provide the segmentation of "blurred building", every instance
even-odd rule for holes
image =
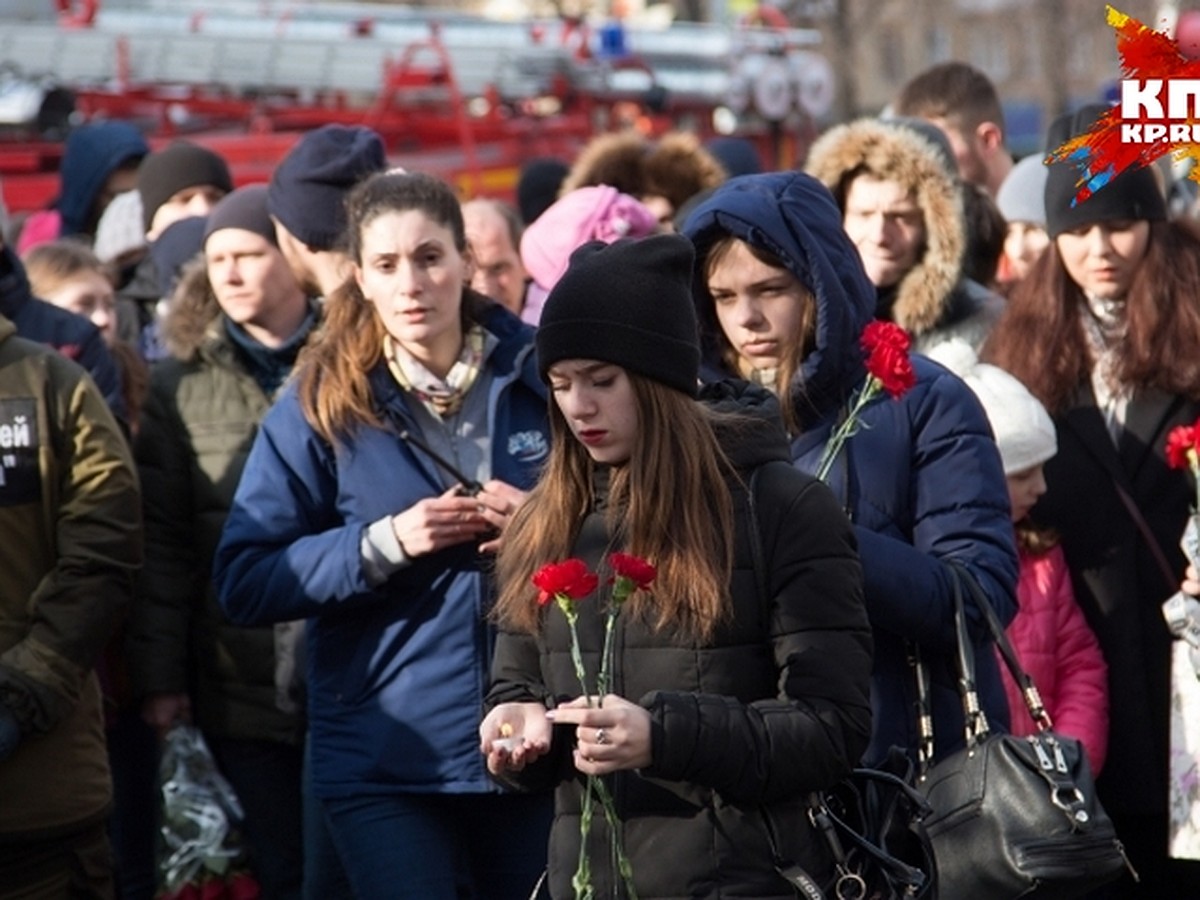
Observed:
[[[955,59],[969,62],[987,73],[995,83],[1005,107],[1010,147],[1020,155],[1040,149],[1045,127],[1059,112],[1083,103],[1102,100],[1121,76],[1113,29],[1107,25],[1103,0],[798,0],[785,8],[796,25],[820,29],[824,37],[823,49],[834,66],[840,88],[838,117],[876,113],[889,103],[901,85],[930,64]],[[1114,7],[1156,29],[1164,27],[1158,17],[1169,4],[1151,0],[1113,0]]]

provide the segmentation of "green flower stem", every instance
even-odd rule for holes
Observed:
[[[593,900],[595,894],[591,876],[590,863],[587,851],[587,839],[590,831],[593,814],[592,800],[593,796],[592,787],[595,777],[588,775],[581,809],[580,826],[580,848],[577,869],[572,881],[575,896],[575,900]]]
[[[639,900],[633,881],[632,867],[619,838],[618,829],[620,821],[615,809],[615,804],[606,783],[598,777],[589,776],[594,779],[595,788],[607,821],[611,838],[611,846],[616,858],[618,871],[624,883],[629,900]]]
[[[601,664],[597,679],[597,691],[601,703],[609,688],[610,664],[614,627],[617,615],[617,606],[615,600],[610,607],[606,620],[604,641],[601,658]]]
[[[856,397],[845,418],[833,432],[822,453],[814,476],[823,482],[827,482],[827,477],[844,443],[858,431],[861,426],[859,416],[862,410],[879,393],[882,384],[874,375],[868,375],[866,381]]]
[[[571,636],[571,657],[576,676],[580,683],[585,698],[589,697],[586,681],[586,673],[582,656],[578,634],[577,625],[578,614],[574,609],[569,597],[558,593],[556,600],[568,623]]]
[[[575,900],[594,900],[595,895],[587,849],[587,845],[594,813],[593,800],[598,797],[609,828],[611,852],[615,858],[617,870],[625,886],[629,900],[639,900],[633,881],[632,867],[619,838],[618,827],[620,823],[612,796],[605,782],[597,776],[589,775],[586,780],[580,815],[580,848],[577,868],[572,880]],[[632,591],[632,585],[622,584],[628,579],[620,579],[613,595],[605,626],[605,636],[597,682],[599,699],[607,694],[615,622],[620,605]],[[559,593],[555,598],[567,621],[571,636],[571,657],[576,676],[590,705],[591,699],[586,682],[586,675],[577,628],[578,615],[569,597]]]

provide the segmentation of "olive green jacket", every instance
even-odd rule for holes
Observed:
[[[137,477],[123,433],[87,372],[47,347],[16,337],[13,323],[0,315],[0,700],[16,717],[23,737],[13,754],[0,762],[0,843],[76,828],[104,815],[111,801],[111,781],[107,762],[99,686],[92,666],[130,605],[135,574],[142,557],[141,515]]]
[[[200,273],[187,273],[164,325],[165,336],[174,356],[156,364],[134,449],[143,485],[147,538],[146,559],[129,628],[130,675],[135,693],[142,697],[152,693],[189,694],[195,722],[208,737],[298,743],[303,734],[302,717],[279,709],[276,685],[276,630],[271,627],[247,627],[230,624],[216,601],[211,575],[213,556],[248,453],[270,400],[242,363],[223,327],[219,309]]]

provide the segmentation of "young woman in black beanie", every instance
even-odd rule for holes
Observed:
[[[580,857],[580,819],[587,776],[599,776],[615,801],[616,831],[632,870],[623,877],[612,861],[606,817],[596,809],[585,849],[596,897],[625,897],[627,876],[641,898],[794,897],[794,889],[776,872],[768,828],[774,828],[779,852],[827,884],[831,861],[805,815],[807,793],[834,784],[860,757],[869,734],[870,633],[863,604],[861,574],[849,525],[825,485],[792,469],[776,401],[767,391],[739,381],[713,385],[696,400],[699,350],[690,290],[693,253],[686,238],[664,235],[581,247],[549,297],[536,338],[540,374],[551,386],[552,451],[541,480],[507,528],[497,564],[500,597],[494,614],[501,627],[480,744],[493,774],[527,788],[556,786],[556,816],[550,842],[549,885],[552,898],[569,898]],[[546,564],[576,557],[599,576],[597,589],[575,607],[588,695],[595,691],[612,593],[613,552],[639,556],[657,569],[648,591],[637,591],[617,611],[608,692],[588,703],[571,660],[571,632],[563,613],[553,602],[542,605],[530,578]]]
[[[1069,161],[1050,166],[1045,189],[1047,229],[1053,241],[1015,292],[984,348],[983,357],[1016,375],[1049,410],[1057,430],[1060,452],[1044,466],[1047,491],[1031,514],[1038,525],[1058,530],[1079,603],[1098,637],[1109,668],[1110,726],[1107,762],[1096,786],[1142,879],[1136,886],[1129,877],[1113,886],[1112,897],[1200,897],[1200,863],[1168,859],[1168,802],[1173,793],[1186,809],[1191,801],[1168,787],[1171,639],[1161,605],[1177,588],[1186,566],[1179,544],[1194,493],[1185,472],[1169,469],[1165,456],[1166,435],[1177,425],[1194,423],[1200,411],[1200,240],[1192,222],[1170,220],[1157,179],[1150,169],[1126,170],[1083,202],[1073,205],[1079,170]],[[1105,108],[1090,106],[1051,125],[1050,148],[1085,130]]]

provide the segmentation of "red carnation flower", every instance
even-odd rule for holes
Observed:
[[[598,582],[598,576],[590,571],[582,560],[571,558],[562,562],[546,564],[532,576],[532,582],[539,590],[538,603],[543,606],[559,595],[577,600],[585,597],[596,589]]]
[[[866,367],[870,373],[893,398],[897,398],[913,387],[916,380],[908,352],[911,340],[903,329],[891,322],[873,321],[865,327],[860,343],[867,354]]]
[[[633,582],[634,589],[647,590],[657,575],[656,568],[647,561],[634,555],[617,552],[609,555],[609,562],[614,572],[616,577],[626,578]]]
[[[1168,465],[1175,469],[1185,469],[1190,468],[1189,451],[1197,451],[1197,430],[1195,425],[1182,425],[1176,427],[1169,432],[1166,445],[1166,454]]]

